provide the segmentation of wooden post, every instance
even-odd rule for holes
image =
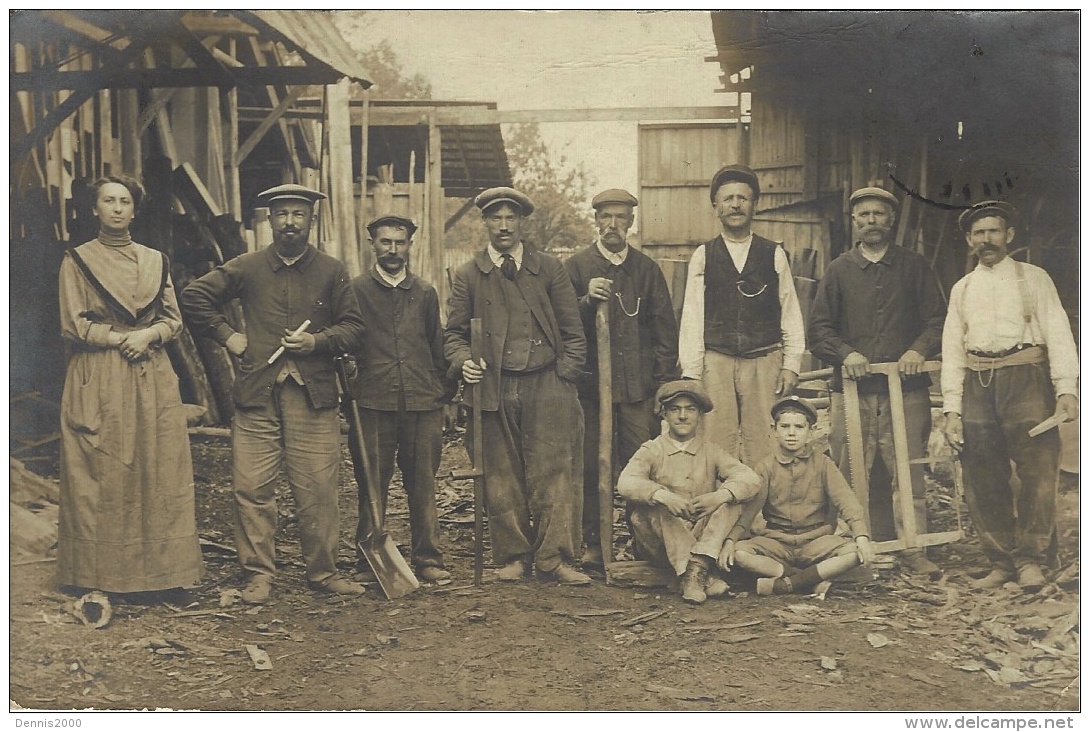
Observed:
[[[370,94],[368,90],[363,90],[363,96],[360,114],[361,144],[359,157],[360,173],[360,179],[359,198],[355,208],[357,221],[358,240],[362,249],[368,238],[365,228],[366,223],[369,219],[367,204],[368,169],[369,121],[369,100]],[[360,256],[361,268],[366,269],[367,258],[362,250]]]
[[[438,295],[441,303],[445,303],[448,292],[444,291],[441,273],[443,269],[444,201],[444,194],[442,186],[441,132],[434,113],[429,115],[427,170],[426,178],[427,192],[426,196],[428,243],[426,255],[426,273],[420,272],[423,277],[436,285],[439,289]]]
[[[331,208],[334,214],[334,234],[337,238],[340,256],[352,278],[361,273],[353,190],[352,169],[351,123],[349,108],[349,87],[352,82],[344,77],[336,84],[327,86],[327,122],[329,133],[329,171],[331,186],[329,191]]]
[[[227,106],[224,162],[226,183],[226,201],[228,210],[237,221],[242,221],[243,216],[241,198],[241,189],[239,167],[235,162],[235,158],[239,143],[238,91],[236,86],[226,92],[226,100]],[[236,39],[230,37],[229,42],[228,52],[231,57],[236,57]]]
[[[140,179],[143,173],[142,166],[141,141],[138,122],[139,116],[139,107],[138,90],[134,89],[118,90],[120,133],[122,167],[125,172]]]
[[[609,301],[598,302],[595,318],[598,360],[599,431],[598,472],[599,524],[600,548],[604,567],[608,568],[613,558],[613,436],[611,351],[609,313]],[[609,584],[608,570],[605,575]]]

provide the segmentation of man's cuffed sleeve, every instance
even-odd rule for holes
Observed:
[[[679,360],[682,378],[699,379],[703,377],[705,344],[704,340],[705,312],[705,269],[706,247],[702,244],[694,252],[688,264],[686,285],[679,329]]]

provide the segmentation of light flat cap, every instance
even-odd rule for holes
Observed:
[[[959,226],[963,232],[968,232],[975,221],[990,216],[996,216],[1004,219],[1008,227],[1012,226],[1017,211],[1014,206],[1006,202],[996,200],[982,201],[963,212],[958,219]]]
[[[849,206],[854,206],[858,201],[870,198],[878,199],[890,204],[896,211],[899,207],[899,203],[896,197],[890,192],[878,187],[865,187],[856,190],[851,195],[849,201]]]
[[[366,228],[373,238],[378,227],[383,226],[405,227],[407,230],[410,239],[418,228],[415,222],[411,218],[395,214],[384,214],[373,217],[366,225]]]
[[[672,401],[682,396],[687,396],[692,399],[703,412],[710,412],[713,408],[713,404],[700,380],[674,380],[664,384],[656,392],[656,400],[659,405],[659,412]]]
[[[817,412],[814,406],[808,401],[797,396],[793,395],[781,399],[775,402],[770,410],[773,421],[777,420],[779,415],[783,412],[789,410],[801,412],[807,416],[808,422],[812,425],[816,423],[817,419]]]
[[[313,204],[328,197],[323,193],[297,184],[287,184],[271,188],[261,192],[257,196],[258,201],[267,205],[277,200],[288,199],[302,200]]]
[[[712,178],[710,189],[710,199],[714,203],[717,190],[724,184],[731,181],[736,181],[748,184],[753,191],[755,199],[760,197],[760,186],[756,173],[747,166],[739,164],[731,164],[720,168]]]
[[[474,200],[475,205],[483,212],[495,204],[504,202],[511,203],[524,216],[528,216],[534,211],[534,205],[528,197],[515,189],[508,187],[494,187],[481,192]]]
[[[611,204],[619,204],[634,207],[638,205],[638,199],[626,190],[617,188],[613,188],[601,192],[594,197],[591,202],[592,208],[596,210],[602,205]]]

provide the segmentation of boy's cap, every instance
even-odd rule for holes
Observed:
[[[675,380],[662,385],[656,393],[656,400],[660,406],[660,410],[672,401],[681,396],[689,396],[698,406],[702,412],[710,412],[713,408],[713,404],[702,383],[697,380]]]
[[[777,420],[779,415],[784,411],[790,409],[794,411],[800,411],[807,415],[808,420],[811,425],[815,424],[817,420],[817,411],[808,401],[793,395],[781,399],[775,402],[771,409],[771,414],[773,421]]]

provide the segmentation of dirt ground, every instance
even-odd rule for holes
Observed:
[[[441,480],[438,502],[452,581],[388,602],[374,583],[363,600],[327,599],[305,589],[291,501],[281,501],[280,574],[274,601],[261,607],[223,606],[240,583],[231,547],[230,440],[214,437],[193,439],[199,521],[207,572],[195,606],[117,604],[113,622],[98,631],[79,624],[70,612],[73,598],[57,591],[50,560],[12,564],[10,579],[10,700],[12,709],[391,710],[777,710],[1061,711],[1079,709],[1078,481],[1065,474],[1060,499],[1061,575],[1034,597],[1012,586],[989,592],[971,589],[967,579],[985,565],[974,537],[933,550],[946,575],[938,584],[907,577],[889,557],[854,581],[836,584],[824,599],[797,596],[758,598],[743,580],[729,596],[692,608],[670,590],[608,586],[602,580],[582,589],[537,582],[472,587],[472,485]],[[346,452],[342,481],[342,568],[350,573],[356,561],[348,541],[356,516],[355,486]],[[948,488],[930,480],[929,507],[941,530],[955,526]],[[408,542],[406,505],[398,484],[392,491],[389,528],[403,550]],[[445,445],[443,469],[468,465],[456,434]],[[247,645],[267,651],[272,670],[255,670]],[[623,551],[628,533],[617,524],[617,550]],[[34,469],[49,473],[49,459],[32,462]]]

